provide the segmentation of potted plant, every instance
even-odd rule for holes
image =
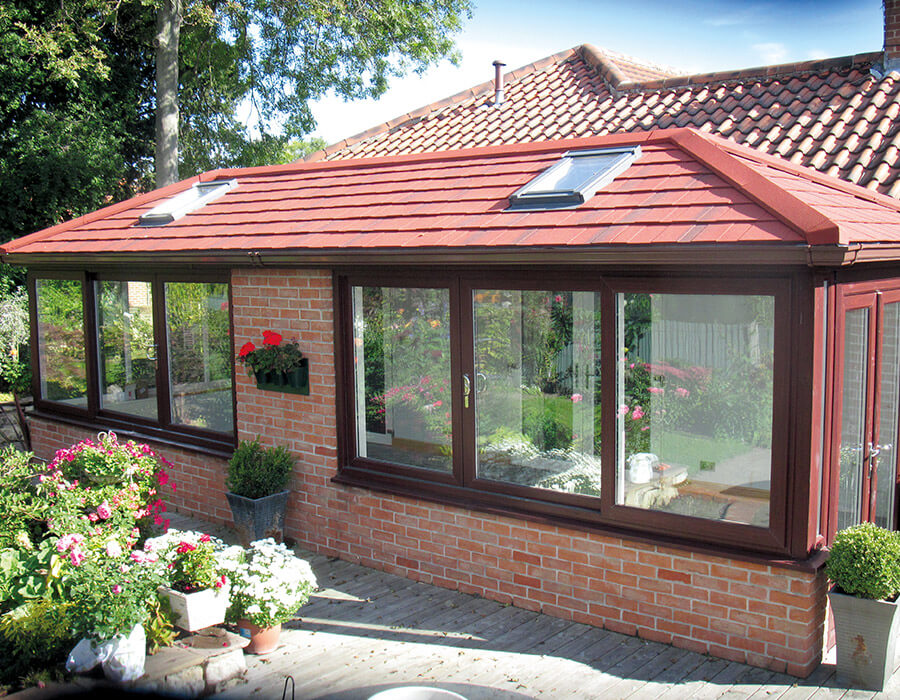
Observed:
[[[192,632],[224,622],[229,599],[229,583],[217,560],[217,547],[210,535],[197,533],[172,531],[166,535],[149,541],[151,550],[162,547],[158,557],[165,563],[168,576],[168,586],[159,587],[160,594],[168,599],[175,624],[182,629]]]
[[[281,334],[268,330],[263,333],[263,346],[258,348],[251,342],[244,343],[238,354],[238,360],[244,364],[256,379],[258,388],[264,390],[272,390],[309,395],[309,387],[308,359],[304,357],[296,341],[284,341]]]
[[[895,655],[895,644],[900,620],[896,599],[900,591],[900,534],[878,527],[870,522],[847,528],[837,533],[824,571],[834,585],[828,595],[834,617],[837,646],[837,673],[857,687],[881,691],[892,674]]]
[[[241,441],[228,464],[226,483],[226,496],[232,511],[235,526],[242,544],[247,547],[253,541],[271,537],[280,543],[283,537],[285,511],[289,492],[286,488],[293,466],[293,456],[283,447],[264,448],[258,438],[252,441]]]
[[[293,618],[298,608],[305,604],[318,583],[307,561],[297,557],[282,544],[277,544],[270,538],[253,542],[249,548],[231,547],[221,554],[220,560],[232,583],[231,602],[228,612],[228,621],[236,623],[240,635],[251,640],[245,649],[248,653],[263,654],[276,649],[282,624]]]

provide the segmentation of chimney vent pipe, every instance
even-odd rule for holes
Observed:
[[[494,105],[496,106],[502,104],[504,100],[504,95],[503,76],[502,69],[506,64],[499,60],[492,61],[495,69],[495,84]]]

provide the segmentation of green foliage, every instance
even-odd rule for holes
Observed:
[[[453,54],[452,36],[461,28],[461,17],[469,13],[470,0],[378,0],[373,3],[305,3],[301,2],[185,0],[179,60],[180,174],[185,177],[210,169],[287,162],[320,145],[296,141],[315,126],[308,103],[332,91],[349,99],[381,95],[387,88],[389,79],[411,70],[419,71]],[[159,2],[152,0],[9,0],[0,5],[0,241],[8,240],[146,190],[152,181],[155,123],[155,21]],[[238,114],[246,104],[251,106],[250,118]]]
[[[139,564],[129,565],[127,557],[95,556],[87,558],[80,566],[71,568],[67,583],[67,596],[71,603],[71,625],[76,639],[87,638],[99,641],[108,640],[120,634],[127,634],[137,624],[143,624],[152,614],[147,602],[156,596],[157,587],[166,583],[165,578],[158,568]]]
[[[266,372],[289,372],[301,366],[303,355],[298,343],[294,341],[283,342],[278,334],[272,334],[278,338],[278,342],[271,343],[267,342],[261,347],[257,348],[251,343],[244,344],[237,359],[249,368],[247,369],[255,374]]]
[[[58,662],[74,644],[77,638],[72,631],[71,604],[64,601],[43,598],[28,601],[0,616],[0,657],[4,658],[4,663],[0,669],[0,681],[10,683],[31,672],[46,668]]]
[[[259,498],[282,491],[286,488],[293,466],[294,460],[290,453],[282,446],[268,448],[262,447],[258,438],[252,441],[241,441],[228,463],[226,486],[232,493],[248,498]]]
[[[31,484],[37,471],[32,462],[33,454],[20,452],[10,446],[0,450],[0,548],[13,547],[27,550],[32,548],[38,521],[46,514],[46,505],[33,498]]]
[[[900,592],[900,533],[881,528],[871,523],[864,523],[841,530],[836,534],[825,569],[826,576],[832,580],[840,592],[863,598],[893,600]]]
[[[143,624],[147,641],[148,653],[152,654],[164,647],[171,646],[178,634],[175,630],[171,617],[171,612],[167,598],[152,596],[147,600],[148,617]]]
[[[189,593],[221,586],[223,582],[223,577],[216,562],[214,546],[208,537],[197,542],[180,542],[175,549],[175,555],[170,564],[169,576],[170,586],[179,592]]]
[[[0,386],[5,385],[19,395],[30,393],[31,374],[30,369],[30,358],[26,348],[29,341],[29,319],[27,295],[23,287],[10,289],[0,282]]]

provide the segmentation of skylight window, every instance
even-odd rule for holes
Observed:
[[[566,152],[562,159],[514,193],[509,199],[510,209],[546,209],[572,207],[582,204],[594,195],[596,191],[607,185],[628,168],[641,154],[640,146]]]
[[[164,201],[139,217],[139,226],[160,226],[168,224],[194,211],[219,198],[238,185],[236,179],[196,183],[190,188]]]

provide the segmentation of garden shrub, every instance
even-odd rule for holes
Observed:
[[[264,448],[258,438],[252,441],[242,441],[229,461],[227,473],[226,486],[231,492],[247,498],[256,499],[282,491],[286,488],[293,467],[294,459],[284,447]]]
[[[31,492],[31,484],[36,475],[36,467],[32,464],[33,454],[21,452],[10,446],[0,451],[0,549],[8,547],[20,547],[28,550],[39,530],[39,522],[45,512],[45,504],[36,500]]]
[[[50,666],[63,658],[76,641],[71,628],[71,606],[68,602],[44,598],[28,601],[0,616],[0,649],[7,660],[2,670],[6,683],[34,669]]]
[[[825,569],[826,574],[841,592],[862,598],[892,600],[900,593],[900,533],[887,530],[870,523],[864,523],[841,530],[836,534]]]

